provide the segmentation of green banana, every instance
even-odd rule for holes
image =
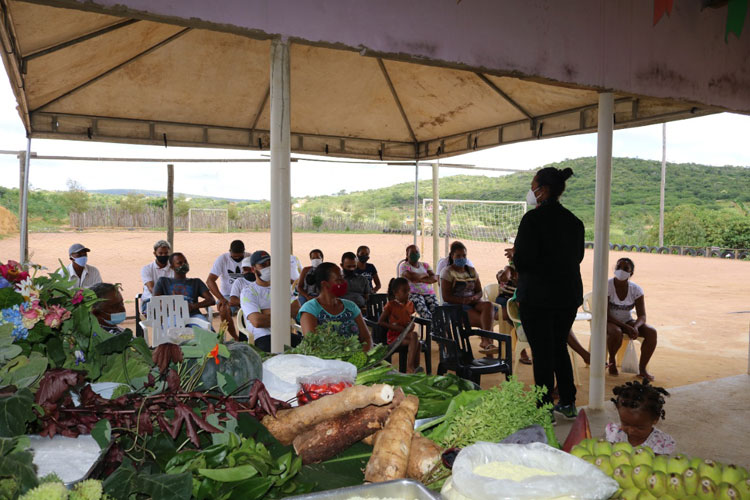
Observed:
[[[634,449],[632,445],[628,442],[619,442],[612,445],[613,452],[622,451],[629,455],[633,453]]]
[[[596,457],[593,465],[597,466],[602,472],[611,477],[614,469],[611,463],[609,456],[601,455]]]
[[[739,491],[730,483],[722,482],[719,486],[716,496],[717,500],[742,500]]]
[[[667,477],[667,493],[671,496],[678,498],[683,498],[686,494],[683,477],[682,474],[670,473]]]
[[[654,470],[647,480],[647,487],[650,493],[659,498],[663,497],[666,493],[667,485],[666,478],[666,474],[660,471]]]
[[[719,484],[722,479],[722,470],[720,466],[715,462],[709,459],[705,459],[698,468],[698,472],[701,478],[710,478],[714,484]]]
[[[711,479],[707,477],[702,477],[698,485],[696,493],[699,499],[704,500],[712,500],[716,497],[717,488],[715,482]]]
[[[738,491],[742,500],[750,500],[750,478],[747,478],[733,484]]]
[[[647,490],[641,490],[637,496],[637,500],[656,500],[657,498]]]
[[[595,442],[593,449],[595,455],[600,456],[604,455],[608,456],[612,454],[612,444],[605,439],[600,439]]]
[[[687,496],[696,494],[700,477],[696,469],[690,467],[683,472],[683,481]]]
[[[585,447],[578,445],[577,444],[570,452],[570,454],[579,458],[581,458],[586,455],[590,455],[590,451]]]
[[[633,468],[628,464],[622,464],[615,468],[612,475],[617,482],[623,490],[631,489],[635,487],[632,476],[632,472]]]
[[[725,465],[722,471],[721,481],[727,483],[734,484],[747,477],[747,471],[743,468],[737,466],[733,464]]]
[[[645,490],[647,487],[647,478],[651,475],[652,471],[651,467],[644,465],[640,465],[633,468],[632,473],[633,482],[636,488],[640,490]]]
[[[689,467],[689,460],[687,456],[683,454],[679,454],[669,458],[667,465],[667,473],[670,474],[670,473],[681,474]]]
[[[596,443],[596,439],[592,438],[588,438],[581,441],[578,445],[578,446],[582,446],[588,450],[590,454],[594,455],[594,444]]]
[[[690,468],[691,467],[697,470],[702,462],[703,462],[703,459],[699,457],[693,457],[689,460],[690,464]]]
[[[652,470],[654,471],[658,471],[666,474],[667,470],[668,458],[664,455],[658,455],[653,459]]]
[[[654,459],[654,455],[650,448],[646,447],[637,447],[631,456],[631,465],[635,466],[642,465],[647,465],[651,469]]]
[[[630,455],[629,455],[622,451],[614,451],[610,458],[611,464],[615,467],[625,464],[630,465]]]
[[[637,500],[639,494],[641,490],[638,489],[633,487],[633,488],[624,489],[619,498],[622,500]]]
[[[585,455],[581,457],[580,458],[591,464],[594,464],[596,457],[592,455]]]

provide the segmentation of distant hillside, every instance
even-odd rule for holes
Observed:
[[[87,190],[87,192],[95,194],[101,194],[119,196],[124,196],[130,194],[134,194],[157,198],[163,198],[167,195],[166,191],[161,191],[137,189],[102,189],[100,190]],[[258,200],[239,199],[207,196],[184,193],[174,193],[175,198],[181,197],[186,198],[208,198],[216,200],[222,200],[230,202],[253,202]]]

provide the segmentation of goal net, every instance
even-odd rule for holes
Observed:
[[[526,210],[526,201],[496,201],[439,199],[439,235],[447,240],[453,240],[457,239],[476,241],[513,243],[515,238],[518,226]],[[432,235],[434,230],[433,223],[435,209],[433,199],[424,199],[422,210],[422,223],[423,234]]]
[[[188,214],[188,232],[228,232],[228,209],[206,209],[190,208]]]

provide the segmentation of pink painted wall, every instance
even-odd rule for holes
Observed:
[[[741,40],[730,34],[728,45],[723,41],[727,8],[700,10],[700,0],[676,0],[672,14],[653,26],[653,0],[463,0],[457,4],[455,0],[62,0],[46,2],[141,16],[186,20],[189,25],[198,19],[225,29],[248,29],[271,35],[279,34],[306,40],[367,49],[369,53],[395,54],[415,60],[420,59],[490,71],[507,72],[635,94],[682,99],[750,113],[750,19]]]

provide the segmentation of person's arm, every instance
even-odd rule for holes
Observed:
[[[270,309],[265,311],[251,313],[247,318],[254,328],[269,328],[271,324],[271,318]]]
[[[298,282],[297,287],[298,294],[308,300],[311,300],[312,297],[304,290],[304,283],[305,285],[307,275],[311,267],[305,267],[302,271],[299,278]]]
[[[219,302],[219,307],[223,306],[227,301],[221,293],[217,283],[218,277],[216,274],[210,273],[207,278],[206,283],[207,287],[209,290]]]
[[[619,327],[622,331],[622,332],[626,334],[634,340],[637,336],[638,332],[634,327],[618,320],[611,315],[608,308],[607,315],[607,322],[615,325]]]
[[[240,298],[235,295],[231,295],[229,300],[228,302],[230,307],[238,307],[240,304]]]
[[[373,281],[375,286],[372,289],[372,293],[377,293],[381,288],[382,287],[381,282],[379,276],[377,272],[375,272],[372,276]]]
[[[438,281],[438,277],[437,276],[432,270],[426,262],[423,265],[426,272],[426,276],[423,277],[422,282],[428,284],[432,284],[437,282]]]
[[[359,338],[360,342],[364,344],[363,349],[364,352],[368,352],[372,347],[372,339],[368,328],[367,327],[361,314],[359,314],[355,319],[357,325],[359,330]],[[304,332],[304,325],[303,330]]]
[[[642,325],[646,324],[647,320],[645,304],[645,298],[643,294],[635,300],[636,317],[635,324],[632,326],[637,330]]]
[[[201,301],[196,300],[195,304],[189,303],[188,305],[189,311],[192,311],[212,306],[216,304],[216,301],[211,293],[208,289],[202,291],[200,296],[204,299]]]
[[[160,278],[157,282],[152,291],[152,296],[157,296],[164,295],[165,289],[165,280],[168,278]]]
[[[316,317],[312,314],[307,312],[302,312],[300,318],[300,323],[302,330],[303,335],[314,332],[318,325],[318,321]]]
[[[476,279],[474,284],[474,288],[475,294],[470,298],[472,299],[471,303],[474,304],[481,301],[483,296],[483,292],[481,282],[478,274],[474,268],[474,272],[476,275]]]
[[[141,275],[142,283],[153,296],[153,288],[155,284],[151,276],[150,270],[151,266],[147,265],[142,268]]]
[[[440,283],[443,301],[450,304],[457,304],[462,305],[467,304],[466,298],[458,297],[453,295],[453,281],[451,281],[446,277],[442,277],[441,284]]]
[[[530,215],[534,212],[528,212],[522,219],[519,226],[512,253],[512,259],[517,271],[522,272],[532,270],[540,265],[539,258],[539,246],[540,232]]]
[[[390,308],[386,307],[380,317],[378,321],[378,325],[385,329],[392,330],[399,330],[404,327],[402,327],[395,323],[390,323]]]

